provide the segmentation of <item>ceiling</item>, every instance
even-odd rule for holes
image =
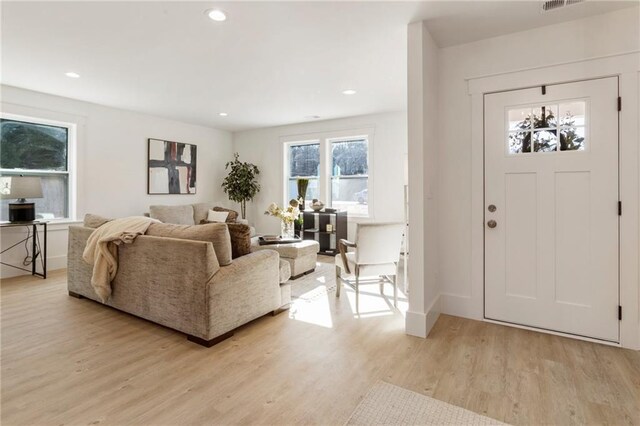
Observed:
[[[540,1],[331,2],[172,2],[156,1],[134,2],[1,2],[2,83],[19,87],[233,131],[308,121],[334,118],[406,109],[406,25],[424,19],[439,46],[444,47],[638,5],[637,1],[591,1],[542,14]],[[229,15],[226,23],[213,22],[203,12],[211,7],[221,8]],[[82,76],[75,80],[64,75],[70,70]],[[342,95],[344,89],[357,89],[356,95]]]

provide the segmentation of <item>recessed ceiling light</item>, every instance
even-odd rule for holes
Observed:
[[[209,18],[213,20],[218,22],[222,22],[226,20],[227,18],[226,14],[221,10],[217,9],[208,9],[210,10],[205,11]]]
[[[352,89],[348,89],[341,92],[345,95],[352,95],[356,94],[356,90]]]
[[[64,74],[68,77],[73,78],[80,78],[80,75],[78,73],[72,72],[67,72]]]
[[[224,117],[228,116],[228,113],[224,112],[220,112],[218,115],[222,117]]]

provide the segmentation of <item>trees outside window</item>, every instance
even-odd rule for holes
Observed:
[[[349,215],[366,217],[370,215],[369,176],[369,158],[370,154],[369,135],[346,137],[321,137],[315,140],[285,143],[286,163],[285,177],[287,192],[284,197],[288,200],[297,197],[297,179],[308,179],[309,183],[305,198],[307,208],[314,198],[324,201],[326,205],[338,209],[348,211]]]

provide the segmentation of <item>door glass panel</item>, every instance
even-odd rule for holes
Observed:
[[[576,102],[561,103],[559,107],[560,119],[560,126],[585,126],[585,118],[586,102],[582,101],[574,101]]]
[[[560,131],[560,151],[568,151],[585,150],[585,127],[569,127],[567,128],[562,128]]]
[[[539,152],[577,151],[586,150],[586,126],[587,118],[586,114],[587,102],[582,100],[568,101],[556,104],[534,105],[530,107],[519,107],[507,110],[507,117],[509,129],[507,138],[508,154],[515,154]]]
[[[553,127],[557,126],[557,113],[558,105],[547,105],[545,106],[540,106],[533,108],[533,119],[535,128],[546,128]]]
[[[534,148],[535,152],[549,152],[557,150],[557,130],[543,130],[534,132]]]
[[[509,131],[531,129],[531,108],[523,108],[521,109],[513,109],[508,111]]]
[[[511,132],[509,135],[509,153],[513,154],[525,152],[531,152],[531,132]]]

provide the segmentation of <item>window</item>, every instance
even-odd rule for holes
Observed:
[[[580,151],[585,149],[586,101],[570,101],[557,104],[530,106],[532,107],[511,109],[507,111],[508,121],[508,134],[507,141],[509,154],[515,154],[537,152]]]
[[[312,199],[319,198],[320,149],[320,143],[316,141],[312,142],[305,142],[288,145],[288,162],[289,164],[287,201],[298,197],[297,180],[301,178],[308,179],[309,183],[306,193],[305,205],[310,205]]]
[[[326,206],[347,211],[350,216],[368,217],[370,213],[371,197],[369,193],[370,178],[368,174],[370,157],[369,132],[354,132],[357,136],[334,134],[323,134],[312,140],[285,142],[285,162],[286,166],[285,175],[285,202],[298,196],[297,183],[297,178],[304,178],[309,179],[309,184],[306,194],[305,200],[308,206],[314,198],[325,202]]]
[[[70,140],[73,134],[73,126],[30,119],[18,119],[0,118],[0,178],[20,175],[41,177],[43,198],[31,200],[36,203],[36,217],[49,219],[66,218],[70,217],[70,175],[69,168]],[[8,205],[12,200],[5,199],[1,201],[0,212],[0,220],[8,220]]]
[[[333,208],[347,211],[349,215],[368,216],[368,144],[365,138],[346,140],[331,140],[331,160],[332,164],[331,179],[330,203]]]

